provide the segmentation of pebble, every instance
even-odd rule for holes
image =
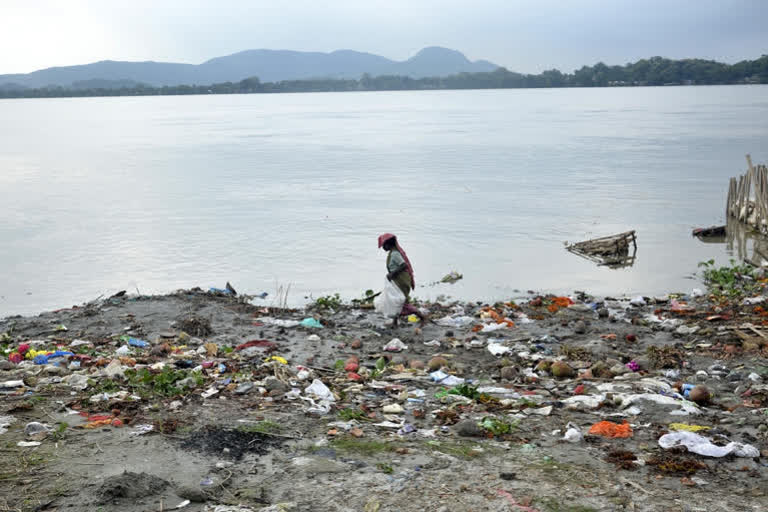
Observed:
[[[485,432],[483,428],[478,425],[476,421],[470,420],[465,420],[456,424],[455,428],[459,436],[466,437],[485,437]]]
[[[237,394],[245,394],[251,391],[255,386],[252,382],[243,382],[245,383],[241,383],[235,390],[234,393]]]
[[[382,411],[386,414],[400,414],[404,412],[404,411],[403,407],[398,404],[388,404],[390,405],[385,405],[382,409]]]
[[[574,332],[577,334],[585,334],[587,331],[587,327],[585,322],[580,320],[575,323],[574,328]]]
[[[510,381],[514,380],[518,377],[519,373],[516,367],[512,366],[506,366],[501,368],[500,375],[502,380]]]
[[[411,369],[422,370],[425,368],[425,364],[423,361],[419,360],[412,360],[408,363]]]
[[[183,498],[195,503],[204,503],[207,499],[202,489],[191,486],[184,486],[176,489],[175,492],[180,498]]]
[[[350,345],[350,348],[354,349],[358,349],[362,348],[362,342],[360,339],[356,339],[352,341]]]
[[[273,391],[286,392],[291,388],[289,386],[278,379],[274,377],[267,377],[265,380],[265,388],[269,391]]]

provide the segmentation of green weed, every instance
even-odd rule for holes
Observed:
[[[342,300],[339,293],[334,293],[336,294],[317,298],[312,306],[315,309],[339,309],[343,304]]]
[[[713,259],[697,264],[702,269],[702,276],[705,284],[710,292],[714,295],[721,298],[736,298],[742,296],[753,295],[760,292],[764,286],[756,281],[753,274],[755,269],[750,265],[742,263],[738,263],[731,258],[729,266],[716,267],[714,258]]]
[[[335,439],[330,442],[330,446],[335,449],[340,451],[349,452],[370,456],[388,452],[394,452],[398,447],[395,443],[351,438]]]
[[[237,429],[243,432],[252,433],[261,433],[266,434],[280,432],[283,428],[283,426],[275,422],[268,420],[263,420],[251,425],[242,426]]]
[[[125,374],[130,386],[141,395],[178,396],[189,389],[185,386],[178,383],[188,377],[192,377],[196,386],[202,386],[204,382],[203,376],[196,372],[189,372],[182,370],[176,370],[167,367],[158,373],[153,373],[145,368],[138,371],[132,369],[126,370]]]
[[[438,452],[458,458],[466,460],[477,457],[487,451],[483,449],[479,443],[471,442],[456,442],[434,441],[429,441],[425,444],[428,450]]]
[[[480,424],[483,428],[490,432],[495,436],[499,436],[509,434],[517,428],[518,422],[509,422],[496,417],[489,416],[482,419]]]
[[[358,420],[358,421],[367,419],[365,412],[359,409],[349,408],[345,408],[338,412],[339,417],[345,421]]]

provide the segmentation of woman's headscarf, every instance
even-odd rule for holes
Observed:
[[[378,247],[381,248],[383,247],[384,243],[391,239],[394,240],[396,248],[403,258],[406,264],[408,272],[411,278],[411,284],[412,288],[415,288],[415,282],[413,269],[411,264],[405,252],[401,247],[398,242],[396,236],[390,233],[386,233],[378,236]]]

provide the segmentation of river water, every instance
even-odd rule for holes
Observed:
[[[418,297],[448,296],[485,300],[516,297],[530,289],[567,293],[577,290],[612,295],[690,290],[699,284],[690,278],[699,261],[713,258],[724,263],[737,253],[725,244],[704,244],[691,237],[691,228],[723,223],[728,178],[746,170],[746,152],[757,162],[768,162],[768,86],[719,86],[697,87],[340,93],[217,96],[0,100],[0,316],[64,307],[123,289],[147,294],[197,286],[223,286],[227,279],[241,292],[269,292],[268,305],[278,286],[290,286],[289,303],[338,292],[347,299],[384,284],[384,256],[375,241],[380,232],[396,232],[415,267]],[[638,249],[634,266],[620,269],[602,268],[565,250],[562,244],[629,230],[637,230]],[[456,285],[427,286],[453,269],[465,275]]]

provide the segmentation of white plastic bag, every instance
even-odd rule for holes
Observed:
[[[689,451],[700,455],[714,457],[723,457],[732,453],[738,457],[756,458],[760,456],[759,450],[752,445],[733,442],[728,443],[726,446],[719,446],[715,445],[707,438],[691,432],[680,431],[663,435],[659,438],[658,443],[662,448],[667,449],[677,446],[685,446]]]
[[[390,281],[387,281],[381,294],[377,297],[374,300],[375,311],[389,318],[394,318],[400,315],[406,298],[404,294],[396,284]]]

